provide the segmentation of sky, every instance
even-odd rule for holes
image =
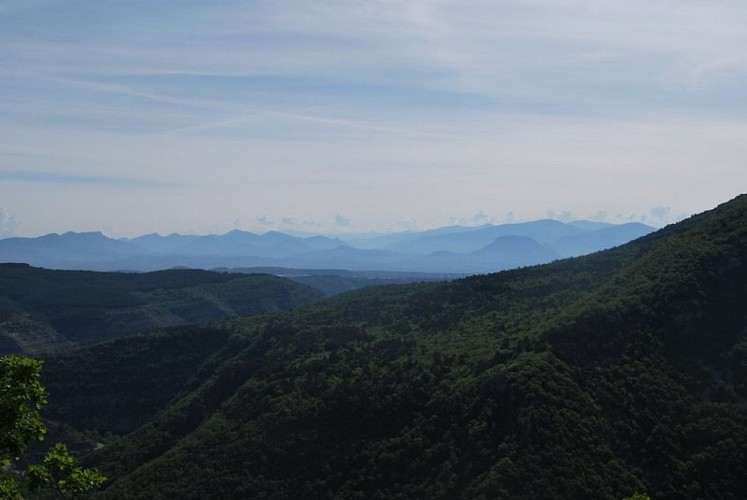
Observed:
[[[515,222],[549,217],[563,220],[642,221],[658,227],[711,208],[743,192],[747,183],[747,5],[743,0],[593,0],[318,1],[0,0],[0,237],[41,235],[52,232],[97,231],[116,237],[151,233],[221,233],[236,229],[260,232],[275,230],[329,234],[430,228],[445,225]]]

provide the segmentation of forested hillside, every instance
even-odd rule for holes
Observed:
[[[102,432],[126,433],[87,458],[112,479],[102,498],[380,498],[619,499],[640,491],[656,499],[747,499],[747,195],[712,210],[613,250],[545,265],[444,283],[366,289],[326,300],[304,309],[255,318],[233,319],[211,329],[164,332],[99,345],[46,361],[46,378],[59,398],[50,403],[50,416]],[[118,393],[128,402],[117,413],[142,401],[130,423],[101,410]],[[166,339],[187,337],[191,347],[184,354]],[[164,392],[151,395],[142,385],[153,376]],[[160,371],[160,363],[173,367],[173,376]],[[194,349],[203,341],[211,347]]]
[[[147,273],[109,273],[47,270],[22,264],[0,264],[0,353],[18,352],[36,354],[70,348],[119,336],[169,326],[197,323],[286,309],[307,304],[322,297],[320,292],[299,283],[269,275],[253,275],[180,269]]]

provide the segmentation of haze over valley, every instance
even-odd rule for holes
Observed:
[[[413,231],[387,234],[351,235],[347,241],[342,237],[309,236],[301,237],[278,232],[258,234],[235,230],[222,235],[201,236],[172,234],[167,236],[151,234],[128,239],[111,239],[99,232],[51,234],[36,238],[11,238],[0,240],[0,261],[26,263],[41,267],[65,269],[150,271],[174,267],[215,268],[280,267],[310,269],[330,269],[364,271],[388,271],[466,274],[493,272],[506,269],[549,262],[556,259],[581,255],[618,245],[652,232],[655,228],[639,223],[630,223],[617,225],[582,221],[567,223],[548,219],[524,223],[473,227],[453,226],[418,232]]]
[[[86,466],[106,476],[102,498],[208,498],[296,498],[303,493],[319,498],[375,494],[413,498],[621,498],[635,494],[641,497],[741,497],[747,490],[744,451],[747,447],[747,375],[745,371],[747,194],[712,210],[609,250],[537,266],[443,282],[371,287],[325,299],[320,291],[281,277],[179,269],[146,273],[111,273],[45,270],[22,264],[0,264],[0,349],[44,358],[43,382],[51,392],[44,414],[55,438],[74,442]],[[184,477],[185,466],[200,472]]]
[[[743,0],[476,0],[160,1],[0,0],[0,499],[378,500],[743,500],[747,498],[747,5]]]

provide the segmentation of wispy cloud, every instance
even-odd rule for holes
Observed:
[[[298,137],[298,130],[304,130],[303,138],[313,136],[320,138],[339,137],[339,131],[358,131],[370,135],[384,135],[401,138],[416,137],[449,140],[459,139],[457,131],[451,134],[438,132],[433,125],[429,127],[426,123],[413,124],[409,127],[399,126],[371,121],[363,121],[316,115],[304,112],[258,109],[249,114],[217,121],[192,125],[171,130],[159,131],[153,135],[173,135],[210,133],[219,135],[224,134],[235,135],[243,131],[251,135],[254,128],[261,129],[253,132],[253,136],[268,136],[271,131],[275,131],[274,137],[281,138]],[[305,124],[315,125],[313,129],[302,126]],[[278,126],[282,127],[280,131],[276,130]],[[315,134],[308,134],[312,129]]]
[[[23,86],[32,93],[17,106],[43,116],[45,103],[58,119],[76,123],[75,109],[88,114],[97,105],[114,120],[135,109],[148,130],[216,131],[243,125],[258,108],[266,120],[281,117],[375,132],[433,134],[434,139],[445,133],[414,129],[409,122],[423,113],[439,121],[460,110],[563,115],[629,114],[633,110],[679,109],[698,113],[705,107],[745,117],[744,107],[729,105],[742,96],[740,83],[747,77],[747,59],[740,49],[747,44],[747,5],[731,0],[702,3],[669,0],[653,3],[640,0],[625,3],[545,0],[372,2],[356,3],[329,0],[320,2],[255,2],[248,6],[217,2],[207,6],[157,5],[146,19],[136,6],[86,6],[85,17],[67,2],[47,2],[42,9],[11,10],[5,21],[0,21],[0,38],[10,55],[7,72],[17,75],[5,84],[14,101],[24,95]],[[312,105],[325,112],[295,113],[291,109]],[[98,93],[121,98],[102,101]],[[70,107],[60,109],[60,93]]]
[[[0,170],[0,181],[23,183],[57,184],[64,185],[83,185],[103,187],[126,188],[154,188],[161,189],[179,187],[180,183],[168,183],[135,178],[83,175],[46,171],[16,170]]]
[[[15,236],[18,225],[18,222],[14,214],[6,213],[6,210],[2,207],[0,207],[0,238],[10,237]]]
[[[704,209],[737,193],[747,182],[745,134],[747,130],[747,29],[747,4],[741,0],[688,1],[674,0],[505,0],[321,1],[191,2],[77,2],[29,0],[0,3],[0,42],[3,48],[3,68],[0,72],[0,134],[6,154],[0,156],[0,180],[14,190],[2,193],[3,203],[24,221],[24,231],[49,223],[38,208],[53,203],[59,218],[94,225],[112,218],[135,226],[144,219],[164,225],[151,230],[170,231],[224,224],[239,215],[261,229],[280,227],[286,214],[296,214],[295,225],[320,222],[334,228],[335,214],[342,213],[360,230],[417,224],[422,227],[445,223],[455,214],[477,214],[454,219],[470,223],[510,212],[517,219],[540,217],[548,210],[578,214],[639,214],[655,220],[648,207],[671,206],[671,215]],[[119,188],[97,199],[118,207],[73,211],[98,187]]]

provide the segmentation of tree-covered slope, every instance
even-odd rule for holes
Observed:
[[[172,270],[147,273],[109,273],[51,270],[31,267],[23,264],[0,264],[0,352],[23,352],[33,354],[54,351],[131,333],[176,325],[196,323],[286,309],[306,304],[320,298],[322,294],[304,285],[269,275],[249,275],[237,273],[220,273],[196,270]]]
[[[618,248],[585,257],[447,283],[368,289],[330,299],[302,310],[264,317],[228,320],[220,327],[233,334],[191,378],[181,375],[186,388],[139,428],[108,445],[88,458],[114,480],[101,496],[108,498],[471,498],[619,499],[641,490],[658,499],[747,499],[747,195],[715,209]],[[49,364],[50,377],[66,381],[70,363]],[[107,378],[106,362],[96,376]]]
[[[49,393],[46,417],[55,420],[63,419],[81,429],[92,430],[102,434],[124,434],[134,430],[144,423],[178,394],[188,392],[200,384],[201,369],[209,369],[211,356],[226,345],[230,332],[213,325],[198,325],[170,329],[155,333],[128,336],[46,358],[43,382]],[[64,372],[64,378],[53,376]]]

